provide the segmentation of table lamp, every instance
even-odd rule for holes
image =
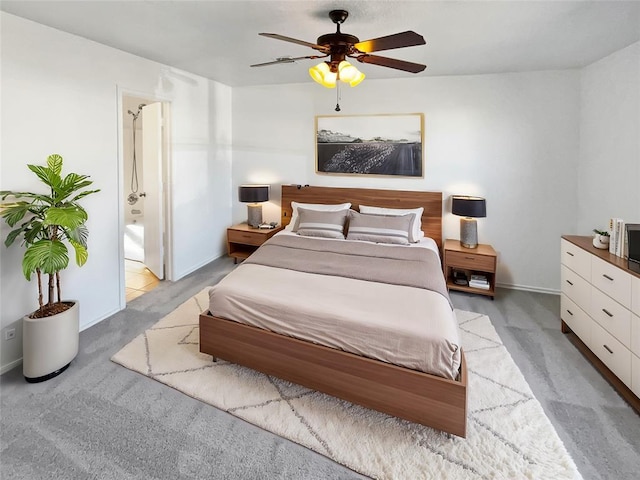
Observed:
[[[452,198],[452,213],[462,217],[460,221],[460,241],[462,246],[468,248],[477,248],[478,244],[477,231],[477,225],[476,218],[486,217],[486,199],[478,197],[455,195]]]
[[[244,203],[248,203],[248,219],[247,223],[251,226],[257,228],[262,222],[262,206],[259,202],[265,202],[269,200],[269,185],[239,185],[239,200]]]

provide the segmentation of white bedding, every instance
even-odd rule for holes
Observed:
[[[210,290],[210,310],[212,315],[228,319],[379,360],[452,379],[456,378],[460,363],[460,344],[457,323],[448,300],[440,294],[429,290],[347,278],[314,274],[253,264],[242,264]],[[429,238],[423,238],[420,242],[411,246],[389,246],[389,248],[429,248],[437,250],[435,242]],[[293,234],[285,231],[278,235]]]

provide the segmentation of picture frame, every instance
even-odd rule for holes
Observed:
[[[332,115],[320,115],[315,117],[316,147],[316,173],[331,175],[356,175],[424,178],[424,157],[423,153],[424,135],[424,114],[420,113],[403,114],[351,115],[336,116]]]

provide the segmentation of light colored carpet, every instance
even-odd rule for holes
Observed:
[[[581,479],[574,463],[486,315],[456,310],[469,370],[468,419],[468,437],[463,439],[358,406],[224,361],[212,362],[210,356],[199,353],[198,316],[208,305],[207,287],[113,355],[113,361],[232,414],[260,427],[312,449],[362,474],[379,479],[455,479],[486,478]]]

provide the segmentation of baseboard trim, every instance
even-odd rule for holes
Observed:
[[[194,266],[190,267],[184,271],[179,273],[175,275],[174,281],[177,281],[192,273],[214,261],[226,255],[226,252],[220,252],[217,256],[213,256]]]
[[[0,367],[0,375],[1,375],[13,369],[22,364],[22,357],[20,358]]]
[[[500,288],[525,291],[548,294],[560,295],[560,290],[547,288],[528,286],[524,285],[510,284],[497,283],[496,286]]]

